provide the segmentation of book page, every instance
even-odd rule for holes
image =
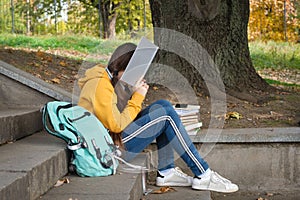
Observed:
[[[143,37],[137,46],[137,47],[125,70],[120,80],[134,87],[137,82],[138,81],[144,77],[158,49],[158,47],[144,37]]]

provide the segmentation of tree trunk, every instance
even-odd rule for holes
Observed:
[[[103,38],[106,39],[109,37],[109,30],[108,32],[109,28],[109,13],[110,1],[105,1],[103,4],[101,1],[100,10],[101,15],[102,19],[103,31]]]
[[[118,4],[114,4],[114,2],[109,0],[105,1],[101,0],[98,2],[94,0],[93,2],[92,0],[93,5],[98,9],[100,8],[100,12],[102,20],[103,34],[103,38],[105,39],[109,38],[110,39],[114,39],[116,35],[116,29],[115,31],[116,26],[117,14],[115,11],[115,9],[119,6],[119,2]],[[100,7],[99,4],[98,4],[100,1]]]
[[[167,40],[162,39],[162,29],[172,30],[176,32],[191,38],[189,41],[194,41],[199,44],[194,44],[182,43],[181,39],[173,38],[172,43],[183,44],[172,53],[165,51],[160,51],[158,58],[158,62],[172,66],[187,78],[192,86],[198,91],[203,91],[208,95],[207,86],[213,82],[208,83],[206,76],[213,78],[217,75],[210,72],[211,67],[207,67],[210,63],[209,58],[203,58],[205,54],[195,55],[194,46],[200,46],[208,53],[207,55],[213,60],[215,65],[218,69],[221,80],[224,84],[227,93],[240,98],[249,99],[251,92],[271,88],[256,72],[252,64],[248,46],[247,29],[249,14],[249,0],[242,1],[236,0],[150,0],[150,4],[152,13],[152,18],[154,29],[159,28],[159,31],[154,32],[156,43],[160,46]],[[199,61],[192,63],[184,57],[177,54],[176,51],[190,51],[190,57],[192,56]],[[198,70],[201,63],[205,66]],[[207,60],[202,63],[201,59]]]
[[[117,13],[114,13],[111,17],[110,15],[110,19],[108,21],[108,28],[109,26],[108,33],[108,38],[111,39],[115,39],[116,35],[116,27]]]

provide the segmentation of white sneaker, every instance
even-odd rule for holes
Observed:
[[[158,172],[158,175],[156,179],[156,185],[159,186],[191,186],[193,181],[193,178],[184,173],[177,167],[176,168],[172,168],[167,175],[163,176]]]
[[[206,177],[200,178],[196,177],[193,179],[192,188],[198,190],[207,190],[219,192],[228,193],[235,192],[239,190],[238,186],[227,179],[223,177],[217,173],[213,171],[211,171],[210,175],[204,176]]]

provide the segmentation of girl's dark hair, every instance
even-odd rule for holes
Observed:
[[[108,64],[108,68],[111,73],[113,77],[111,81],[113,86],[118,82],[118,78],[117,78],[119,71],[121,71],[125,70],[137,46],[135,44],[131,43],[126,43],[121,45],[114,51],[114,52],[111,57]]]
[[[111,80],[112,85],[115,87],[116,83],[119,81],[117,76],[118,76],[119,71],[121,71],[125,70],[137,46],[135,44],[131,43],[125,43],[120,46],[115,50],[110,59],[107,67],[110,72],[113,76]],[[123,145],[121,134],[117,133],[110,132],[110,134],[115,144],[119,146],[121,149],[125,149],[124,144]]]

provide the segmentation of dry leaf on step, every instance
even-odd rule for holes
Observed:
[[[173,188],[168,186],[164,187],[162,187],[158,190],[153,191],[152,193],[155,194],[160,194],[168,192],[172,192],[177,191]]]
[[[65,183],[69,184],[68,183],[70,182],[68,178],[64,177],[66,178],[59,179],[54,186],[54,187],[58,187],[64,184]]]

